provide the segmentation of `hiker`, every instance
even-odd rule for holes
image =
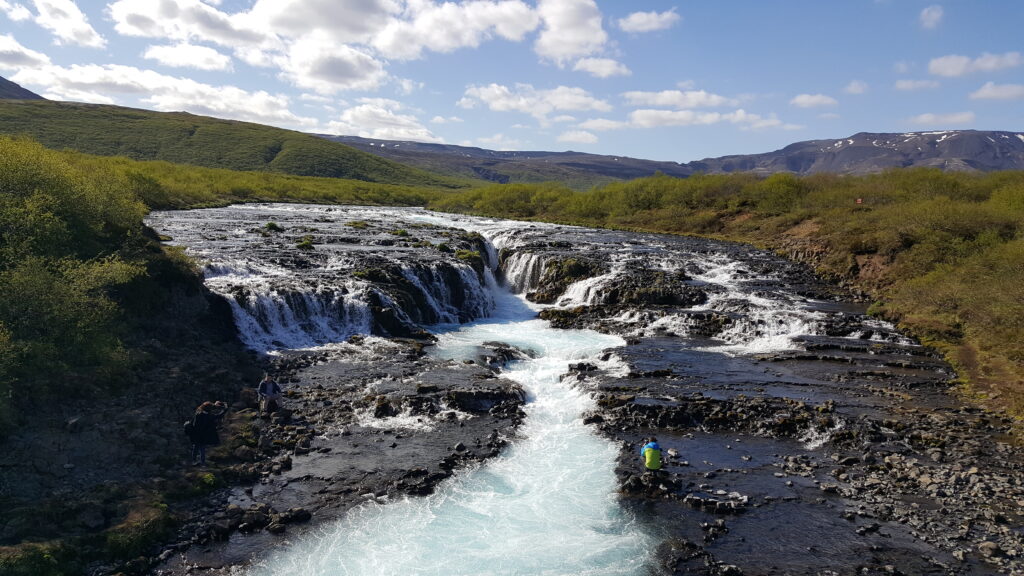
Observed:
[[[646,470],[656,472],[661,469],[661,449],[657,442],[656,438],[652,436],[648,439],[645,439],[645,443],[642,446],[640,452]]]
[[[206,460],[206,450],[208,446],[213,446],[220,443],[217,428],[220,420],[227,411],[227,405],[222,401],[212,402],[206,401],[198,407],[191,422],[190,437],[192,444],[192,463],[205,466]]]
[[[281,396],[282,390],[276,381],[272,379],[268,373],[265,374],[257,389],[260,406],[260,413],[269,414],[277,410],[278,402]]]

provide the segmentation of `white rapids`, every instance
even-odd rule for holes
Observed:
[[[570,284],[555,306],[566,307],[601,304],[617,278],[641,268],[688,275],[680,279],[701,287],[708,295],[705,304],[661,316],[643,309],[628,310],[613,319],[629,336],[673,334],[686,338],[703,315],[720,314],[729,319],[706,350],[733,355],[800,349],[799,336],[820,334],[827,316],[787,289],[773,289],[771,266],[754,267],[725,250],[690,246],[672,238],[602,232],[589,244],[591,231],[563,226],[436,214],[424,210],[283,205],[248,205],[212,212],[154,213],[149,222],[176,237],[206,262],[206,285],[230,300],[242,338],[256,350],[337,345],[349,335],[369,331],[371,302],[398,309],[379,289],[353,275],[331,276],[352,266],[347,250],[381,249],[377,246],[339,245],[347,226],[362,218],[403,225],[440,225],[479,233],[488,240],[481,248],[486,269],[478,276],[468,264],[456,262],[445,268],[385,250],[402,268],[405,280],[420,292],[433,320],[452,324],[434,327],[439,339],[433,355],[458,361],[474,358],[483,342],[498,341],[532,351],[534,358],[511,363],[501,375],[520,383],[528,393],[527,416],[516,440],[499,456],[447,479],[429,497],[407,498],[385,504],[370,499],[340,520],[274,550],[252,566],[238,570],[250,576],[449,575],[637,575],[649,573],[657,539],[617,503],[615,469],[620,447],[596,435],[581,419],[594,403],[583,382],[561,378],[570,363],[584,360],[625,376],[626,366],[601,352],[625,344],[622,338],[592,331],[554,329],[537,315],[538,307],[498,286],[491,272],[499,269],[510,289],[520,294],[537,288],[550,257],[542,248],[558,236],[603,249],[609,258],[607,273]],[[279,255],[263,243],[242,243],[271,217],[295,231],[314,221],[321,231],[322,268],[282,270],[274,263]],[[878,322],[849,337],[884,337],[892,329]],[[216,224],[240,222],[233,238]],[[485,317],[461,326],[455,322]],[[252,246],[266,250],[254,255]],[[807,437],[810,446],[821,440]]]
[[[597,436],[580,418],[594,400],[574,383],[561,380],[568,363],[592,358],[606,348],[624,344],[620,338],[594,332],[552,329],[519,297],[508,294],[498,296],[498,307],[494,317],[441,333],[435,355],[455,359],[467,358],[482,341],[499,340],[537,353],[537,359],[516,362],[502,375],[520,383],[528,392],[527,417],[516,442],[500,456],[444,482],[435,494],[424,498],[409,498],[389,504],[368,503],[350,512],[346,518],[271,556],[250,570],[251,576],[444,575],[630,575],[647,573],[653,541],[640,524],[617,504],[614,468],[619,446]],[[603,366],[615,371],[614,359]]]

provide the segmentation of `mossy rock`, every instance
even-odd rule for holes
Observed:
[[[71,549],[60,543],[32,543],[9,547],[0,547],[0,574],[7,576],[62,576],[81,573],[82,567],[77,554]]]

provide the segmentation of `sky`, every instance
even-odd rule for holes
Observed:
[[[1020,131],[1024,124],[1024,0],[614,0],[67,0],[0,0],[0,75],[50,99],[112,104],[162,111],[184,111],[311,132],[465,145],[504,150],[567,150],[683,162],[724,155],[767,152],[801,140],[841,138],[859,132],[896,132],[968,129]]]

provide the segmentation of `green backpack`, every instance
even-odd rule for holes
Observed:
[[[661,451],[657,449],[649,448],[644,451],[645,466],[648,470],[659,470],[661,467]]]

